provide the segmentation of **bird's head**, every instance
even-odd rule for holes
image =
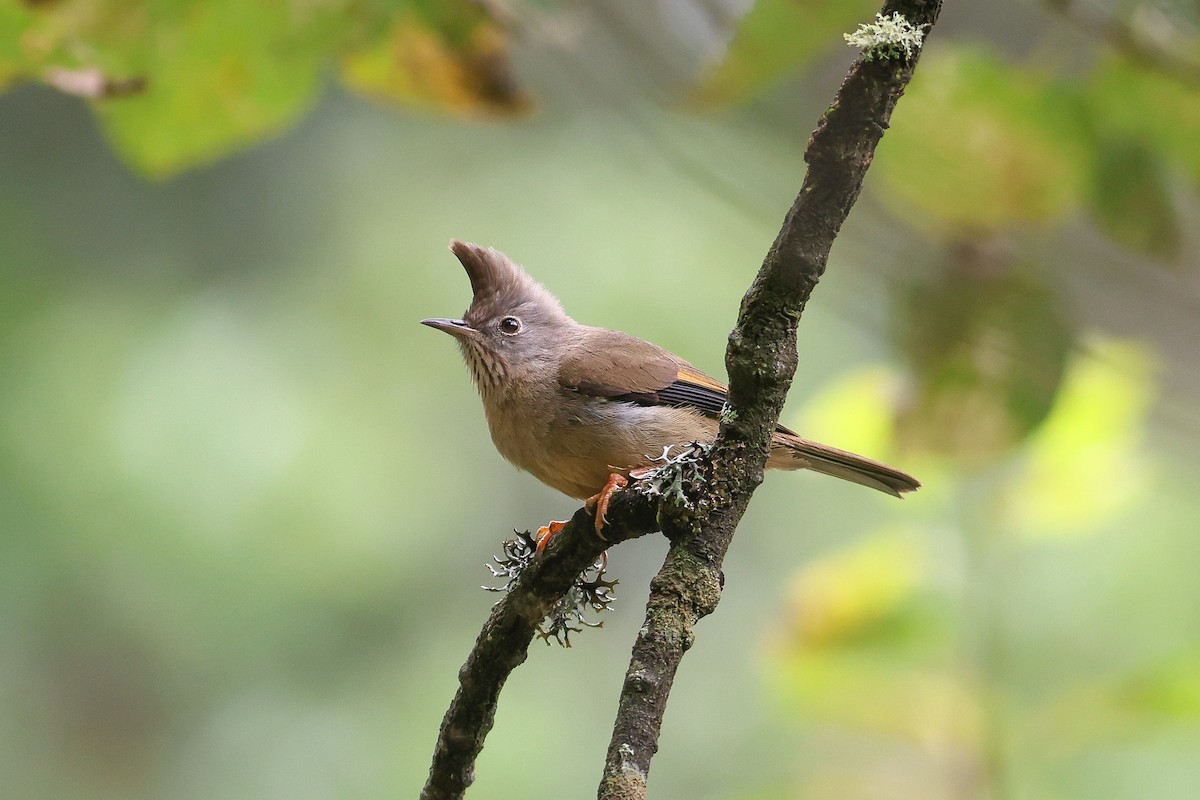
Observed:
[[[421,323],[453,335],[457,339],[478,390],[486,396],[495,391],[502,391],[535,372],[557,363],[564,347],[568,347],[571,327],[576,324],[564,313],[558,300],[502,252],[453,239],[449,247],[467,271],[473,293],[472,302],[461,320],[442,318],[424,319]]]

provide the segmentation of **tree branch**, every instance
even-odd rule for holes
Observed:
[[[763,474],[768,445],[796,367],[795,327],[807,298],[823,271],[831,244],[855,199],[874,150],[915,64],[915,58],[857,62],[812,138],[806,156],[810,166],[804,185],[742,306],[727,352],[731,405],[711,454],[683,474],[684,495],[696,498],[692,505],[672,504],[641,490],[621,492],[610,506],[603,542],[594,535],[592,515],[581,509],[539,558],[526,567],[494,608],[459,674],[460,686],[442,722],[422,800],[460,799],[473,780],[473,765],[493,722],[499,693],[512,670],[524,661],[536,628],[584,570],[609,546],[661,529],[672,542],[665,565],[652,582],[646,624],[638,637],[624,687],[600,792],[600,798],[642,798],[670,686],[682,655],[690,647],[694,622],[714,610],[722,588],[721,564],[734,530]],[[932,25],[941,1],[887,2],[884,13],[899,11],[914,24]]]
[[[460,685],[439,730],[429,776],[420,796],[423,800],[448,800],[461,797],[473,780],[473,766],[493,722],[499,693],[512,670],[523,663],[537,626],[573,584],[576,577],[593,564],[609,546],[659,530],[656,516],[658,504],[639,492],[626,492],[616,495],[609,507],[604,542],[595,533],[593,516],[581,508],[540,557],[527,566],[492,611],[459,674]]]
[[[663,531],[672,542],[664,565],[653,580],[645,621],[634,644],[598,794],[599,800],[632,800],[645,797],[650,761],[655,752],[669,692],[680,661],[693,642],[695,622],[715,610],[723,587],[722,561],[753,491],[761,484],[769,445],[797,365],[796,326],[809,296],[824,271],[832,244],[858,195],[864,177],[895,106],[914,70],[918,53],[909,58],[860,58],[852,67],[830,108],[819,122],[805,152],[809,168],[800,191],[751,288],[743,299],[738,322],[729,339],[726,364],[730,379],[729,409],[702,476],[705,483],[694,514],[663,513]],[[927,31],[937,19],[941,0],[886,2],[883,15],[897,13]]]

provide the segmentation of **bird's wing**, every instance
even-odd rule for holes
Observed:
[[[694,407],[710,415],[718,415],[726,404],[728,393],[727,387],[722,383],[686,364],[677,369],[675,381],[657,392],[660,403],[684,407]]]
[[[563,387],[583,394],[646,405],[667,405],[696,408],[710,415],[717,415],[724,405],[728,390],[723,383],[704,374],[668,351],[653,344],[621,332],[592,328],[571,349],[561,363],[559,381]]]
[[[572,344],[560,367],[559,381],[564,388],[581,394],[644,405],[666,405],[697,409],[712,417],[720,415],[727,399],[727,387],[666,350],[627,334],[592,328]],[[920,483],[907,474],[871,459],[804,439],[782,425],[777,425],[772,444],[794,455],[776,465],[789,469],[807,468],[877,489],[897,496],[920,487]]]

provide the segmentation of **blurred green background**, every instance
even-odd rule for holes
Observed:
[[[478,590],[506,533],[570,514],[575,505],[500,460],[453,342],[416,323],[465,309],[470,288],[445,244],[453,236],[503,248],[557,294],[577,320],[621,328],[669,347],[716,375],[739,302],[801,182],[803,144],[853,56],[839,38],[876,9],[862,2],[607,2],[594,4],[6,2],[0,13],[0,347],[0,793],[11,798],[372,798],[416,796],[462,662],[495,596]],[[903,502],[816,475],[772,474],[757,494],[726,563],[726,594],[679,672],[653,771],[651,796],[666,798],[1193,798],[1200,783],[1200,267],[1200,87],[1195,4],[1115,2],[1089,6],[1033,1],[948,5],[800,327],[801,364],[784,421],[811,437],[892,461],[927,484]],[[507,685],[470,794],[481,798],[584,797],[594,793],[632,638],[665,543],[651,536],[612,551],[618,609],[567,649],[536,647]]]

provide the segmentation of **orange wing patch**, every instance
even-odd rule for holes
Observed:
[[[723,394],[727,394],[727,387],[721,382],[690,367],[681,367],[677,373],[677,379],[686,382],[701,386]]]

